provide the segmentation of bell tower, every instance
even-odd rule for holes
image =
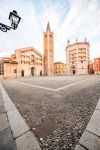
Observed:
[[[53,75],[54,73],[54,37],[53,32],[51,32],[50,26],[48,21],[46,32],[44,32],[44,74],[47,75]]]

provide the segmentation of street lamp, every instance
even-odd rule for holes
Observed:
[[[9,17],[9,19],[11,23],[11,27],[4,24],[0,23],[0,29],[2,32],[6,32],[11,29],[15,29],[14,30],[18,27],[18,25],[21,19],[21,17],[19,17],[18,13],[17,15],[17,11],[13,10],[14,11],[10,12]]]

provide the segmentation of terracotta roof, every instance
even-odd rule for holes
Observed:
[[[6,59],[7,60],[11,58],[9,57],[0,57],[0,60],[2,60]]]
[[[96,57],[98,58],[93,58],[96,59],[100,59],[100,57]]]
[[[33,47],[28,47],[19,49],[15,50],[17,51],[28,51],[32,50],[39,55],[43,56],[42,55],[42,53],[41,53],[36,49]]]
[[[18,62],[9,60],[3,60],[4,63],[9,63],[14,64],[18,64]]]
[[[60,61],[53,63],[56,64],[65,64],[66,66],[66,64]]]
[[[86,41],[82,42],[78,42],[67,45],[66,48],[68,48],[68,47],[80,44],[88,44],[90,46],[89,42],[84,42]]]

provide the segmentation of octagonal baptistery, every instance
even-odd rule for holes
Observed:
[[[89,73],[89,69],[90,53],[90,49],[89,51],[90,46],[89,42],[86,41],[86,38],[84,42],[78,42],[76,39],[76,43],[70,44],[70,43],[69,39],[67,45],[66,49],[67,69],[67,74],[70,75],[74,75],[87,74]]]

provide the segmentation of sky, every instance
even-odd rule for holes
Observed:
[[[9,14],[12,10],[16,10],[21,18],[21,20],[17,29],[15,30],[11,30],[6,33],[0,31],[0,56],[9,56],[13,53],[14,53],[16,49],[21,48],[29,47],[33,47],[40,51],[43,55],[44,50],[43,41],[43,33],[46,31],[47,23],[49,20],[51,31],[55,32],[54,33],[54,46],[55,58],[55,62],[58,61],[66,62],[66,53],[65,51],[67,44],[68,37],[70,39],[70,43],[74,43],[76,41],[76,37],[78,41],[84,41],[85,37],[86,37],[90,44],[90,58],[92,59],[98,57],[100,57],[100,0],[0,0],[0,23],[3,23],[10,26],[10,22],[8,18]]]

